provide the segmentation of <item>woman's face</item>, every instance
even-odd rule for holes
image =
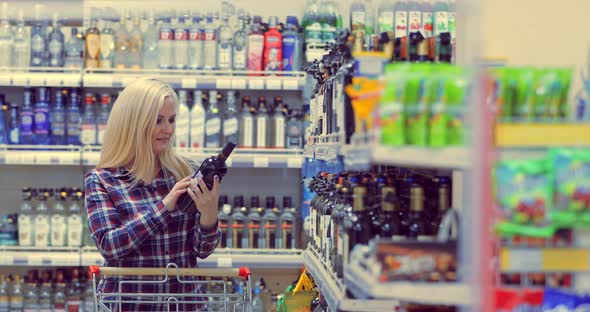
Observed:
[[[172,98],[166,97],[164,104],[158,113],[157,122],[152,134],[151,140],[153,152],[157,155],[164,151],[171,146],[171,141],[173,138],[175,128],[176,114],[176,104]]]

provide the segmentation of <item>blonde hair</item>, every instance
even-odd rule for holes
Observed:
[[[156,125],[158,114],[168,96],[178,103],[177,95],[170,86],[155,79],[140,79],[127,85],[120,94],[114,104],[106,126],[102,150],[97,168],[117,168],[125,166],[134,177],[133,184],[151,178],[156,167],[156,160],[160,160],[160,166],[171,172],[177,181],[191,174],[192,168],[186,160],[178,156],[173,147],[173,140],[170,140],[169,147],[155,157],[151,143],[152,133]]]

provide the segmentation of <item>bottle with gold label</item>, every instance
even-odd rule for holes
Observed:
[[[352,200],[352,213],[349,217],[350,219],[349,240],[349,244],[348,248],[351,252],[355,245],[360,244],[367,244],[371,238],[371,234],[372,224],[368,209],[365,204],[367,192],[366,186],[354,186],[352,192],[353,193]]]
[[[99,30],[97,26],[97,21],[95,17],[92,16],[89,28],[86,30],[85,39],[85,68],[99,68],[100,46],[100,34]]]
[[[413,240],[426,241],[431,240],[432,237],[429,234],[428,228],[425,220],[424,203],[425,198],[424,195],[424,189],[419,184],[415,183],[410,186],[410,202],[408,220],[409,218],[408,234],[408,238]]]

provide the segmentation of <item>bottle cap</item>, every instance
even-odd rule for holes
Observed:
[[[292,204],[292,200],[291,197],[287,196],[283,197],[283,209],[290,208]]]
[[[261,16],[254,16],[253,21],[254,24],[260,24],[262,23],[262,19]]]
[[[298,21],[296,16],[287,16],[286,21],[287,27],[291,26],[294,27],[298,27]]]

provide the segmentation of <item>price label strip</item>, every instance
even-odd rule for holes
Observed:
[[[253,166],[256,168],[268,168],[269,166],[269,159],[270,158],[266,157],[255,156],[253,160]]]
[[[231,257],[223,256],[218,258],[217,259],[217,267],[222,268],[229,268],[233,267],[233,262]]]
[[[195,89],[197,86],[197,80],[192,78],[182,78],[181,81],[181,88],[184,89]]]
[[[248,84],[249,89],[254,90],[260,90],[264,89],[264,81],[261,79],[251,79]]]
[[[301,168],[303,159],[300,157],[289,157],[287,160],[287,167],[290,168]]]
[[[283,89],[286,90],[298,90],[299,88],[299,86],[298,79],[294,78],[286,78],[284,79],[283,80]]]
[[[216,84],[216,88],[219,89],[231,89],[231,81],[228,79],[217,79]]]
[[[282,82],[280,79],[276,78],[272,79],[270,79],[266,81],[266,89],[271,90],[280,90],[282,87]]]
[[[231,89],[238,90],[245,90],[246,88],[246,80],[242,79],[232,79],[231,84]]]

